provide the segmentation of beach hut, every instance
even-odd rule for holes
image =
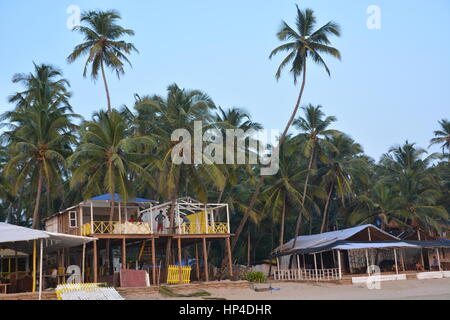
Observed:
[[[350,274],[370,274],[383,272],[399,274],[400,269],[404,271],[408,269],[414,270],[420,261],[420,254],[424,248],[436,250],[437,259],[439,260],[439,248],[450,248],[449,242],[436,240],[421,241],[403,240],[372,225],[363,225],[352,228],[320,234],[300,236],[275,249],[271,255],[277,259],[277,269],[274,274],[275,280],[314,280],[318,281],[339,280],[343,279],[343,273]],[[442,265],[438,260],[438,269],[442,271]]]
[[[27,254],[31,257],[32,268],[31,273],[31,291],[36,292],[36,285],[39,284],[39,298],[40,300],[43,287],[44,258],[44,254],[51,254],[63,248],[69,248],[82,246],[84,253],[85,244],[96,239],[43,231],[9,224],[0,222],[0,246],[3,250],[7,249],[15,251],[15,256]],[[1,283],[6,294],[8,286],[12,283]],[[12,272],[9,272],[9,279],[11,282],[11,276]],[[14,278],[15,282],[20,279]],[[84,266],[81,271],[84,272]],[[15,276],[18,274],[14,273]]]

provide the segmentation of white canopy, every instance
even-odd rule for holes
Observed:
[[[62,248],[76,247],[94,240],[96,238],[89,237],[85,237],[49,232],[22,227],[0,222],[0,246],[11,249],[14,249],[22,252],[31,253],[33,250],[33,240],[43,239],[46,252],[50,252]]]
[[[49,235],[44,232],[44,231],[27,228],[0,222],[0,243],[14,242],[23,241],[27,241],[46,238],[49,238]]]
[[[296,239],[292,239],[288,242],[283,245],[282,250],[279,250],[279,247],[273,251],[288,251],[295,250],[308,249],[327,246],[332,244],[338,241],[344,240],[348,240],[359,233],[367,229],[367,232],[371,232],[373,238],[372,241],[375,240],[375,234],[379,239],[380,237],[385,238],[382,240],[393,240],[398,241],[400,239],[382,230],[371,224],[366,224],[368,225],[364,225],[346,229],[319,234],[298,236],[294,247],[293,249],[294,240]]]

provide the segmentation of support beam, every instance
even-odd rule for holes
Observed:
[[[96,283],[97,283],[98,275],[98,265],[97,248],[97,240],[94,240],[93,243],[93,282]]]
[[[91,222],[91,234],[94,234],[94,214],[93,203],[91,200],[90,204],[90,208]]]
[[[339,273],[339,279],[342,280],[342,274],[341,259],[341,253],[339,249],[337,252],[338,263]]]
[[[43,239],[40,239],[40,253],[39,272],[39,300],[43,299],[42,298],[43,282]]]
[[[206,238],[204,236],[202,240],[203,244],[203,257],[204,263],[205,281],[207,282],[209,281],[208,266],[208,262],[206,242]]]
[[[127,269],[126,260],[126,240],[124,237],[122,240],[122,269]]]
[[[397,254],[396,248],[394,248],[394,249],[394,256],[395,260],[396,274],[398,275],[399,272],[398,271]]]
[[[195,246],[195,250],[196,264],[196,269],[197,281],[200,281],[200,274],[199,263],[198,246],[196,242]]]
[[[228,257],[229,273],[231,279],[233,276],[233,272],[232,259],[231,246],[230,241],[230,237],[229,237],[225,239],[226,243]]]
[[[436,252],[438,261],[439,271],[442,271],[440,256],[439,252],[439,248],[436,248]]]
[[[179,272],[179,283],[181,284],[183,283],[183,279],[182,274],[183,274],[182,267],[182,261],[181,244],[181,238],[178,238],[178,254]]]
[[[370,271],[369,266],[370,266],[368,254],[368,249],[365,249],[366,261],[367,270],[367,274],[370,276]]]
[[[314,259],[315,273],[316,280],[318,279],[317,266],[316,252],[315,254],[314,252]]]
[[[82,283],[86,282],[85,281],[85,263],[86,247],[86,243],[83,243],[82,252],[82,272],[81,270]]]
[[[36,240],[33,240],[33,258],[32,275],[32,292],[35,292],[36,290]]]
[[[155,247],[155,240],[153,237],[151,240],[152,259],[152,275],[153,285],[156,285],[156,264]]]

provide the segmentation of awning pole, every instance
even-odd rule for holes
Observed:
[[[86,247],[86,243],[83,243],[82,252],[82,283],[86,282],[85,281],[85,259]]]
[[[277,271],[279,272],[280,271],[279,258],[278,257],[276,258],[277,264]]]
[[[91,222],[91,234],[94,234],[94,216],[93,201],[90,202],[90,206]]]
[[[33,281],[32,286],[32,292],[35,292],[36,290],[36,240],[33,240],[33,260],[32,277]]]
[[[40,239],[40,263],[39,269],[40,267],[39,274],[39,300],[43,299],[42,298],[43,280],[43,239]]]
[[[396,248],[394,248],[394,255],[395,261],[396,271],[397,276],[398,274],[398,268],[397,259],[397,255]]]
[[[342,274],[341,261],[341,257],[340,250],[338,250],[337,253],[338,261],[339,275],[339,279],[342,280]]]
[[[315,273],[316,281],[318,276],[317,269],[317,264],[316,253],[314,253],[314,261],[315,269]]]
[[[438,261],[439,271],[442,271],[440,257],[439,252],[439,248],[436,248],[436,250]]]
[[[366,258],[367,272],[370,277],[369,261],[368,253],[368,249],[365,250],[366,256]]]

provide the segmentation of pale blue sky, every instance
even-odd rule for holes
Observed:
[[[106,106],[102,81],[95,83],[82,77],[83,61],[67,65],[66,58],[74,46],[82,41],[81,36],[66,29],[67,7],[72,4],[77,5],[83,10],[115,8],[123,15],[122,25],[135,30],[136,36],[131,39],[141,53],[130,56],[134,68],[127,68],[125,76],[119,81],[108,72],[113,106],[132,105],[134,93],[145,94],[164,94],[166,86],[174,82],[183,87],[205,90],[221,107],[243,107],[251,113],[254,119],[270,129],[283,128],[293,107],[298,91],[287,72],[278,83],[274,75],[281,57],[268,61],[268,54],[278,43],[275,34],[282,19],[292,24],[295,16],[295,1],[285,0],[232,0],[224,1],[202,0],[131,0],[127,1],[43,0],[0,0],[0,37],[3,43],[0,53],[0,113],[8,109],[7,97],[20,88],[10,82],[14,73],[32,71],[32,61],[51,63],[63,69],[65,77],[71,81],[73,94],[72,103],[76,112],[88,117],[96,110]],[[303,7],[310,7],[315,10],[321,24],[333,19],[341,24],[343,31],[342,38],[333,40],[342,53],[342,63],[327,57],[332,73],[331,79],[319,68],[311,67],[303,103],[322,104],[327,114],[337,116],[339,120],[335,127],[348,133],[363,146],[367,154],[377,159],[391,146],[409,139],[426,148],[439,119],[450,117],[450,2],[446,0],[339,0],[305,0],[297,2]],[[381,30],[369,30],[366,26],[368,5],[378,5],[381,9]]]

